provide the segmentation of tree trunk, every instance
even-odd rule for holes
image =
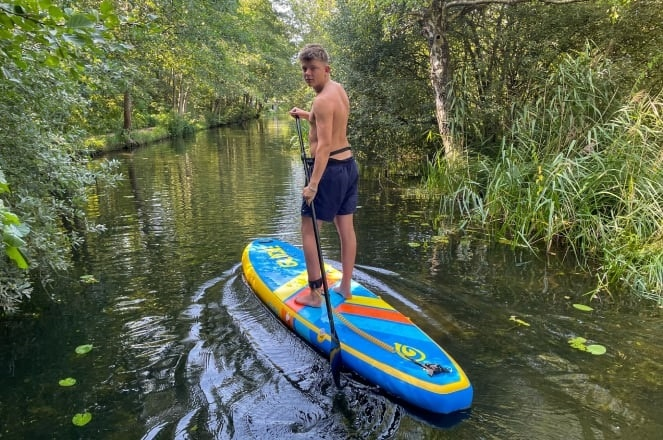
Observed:
[[[490,4],[513,5],[533,1],[531,0],[432,0],[429,7],[422,10],[419,19],[425,37],[427,38],[430,52],[430,76],[435,95],[436,116],[446,159],[452,159],[462,153],[462,145],[455,145],[449,126],[448,115],[449,111],[447,97],[452,76],[449,44],[447,38],[450,16],[449,10],[461,8],[475,8]],[[541,3],[559,5],[584,2],[588,0],[536,0]]]
[[[128,132],[132,130],[132,98],[129,89],[124,91],[123,109],[123,113],[124,117],[123,124],[123,129]]]
[[[178,98],[178,102],[177,111],[179,116],[184,116],[186,109],[188,100],[189,92],[189,87],[185,85],[184,79],[182,79],[180,86]]]
[[[445,155],[449,160],[460,153],[459,148],[454,144],[449,127],[447,103],[447,94],[451,76],[450,65],[449,44],[446,36],[447,30],[447,10],[438,2],[433,2],[433,6],[422,16],[422,27],[424,34],[428,41],[430,54],[430,78],[435,96],[436,117]]]

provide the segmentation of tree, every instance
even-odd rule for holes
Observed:
[[[436,116],[445,157],[452,158],[460,153],[459,148],[454,142],[449,126],[449,106],[447,99],[452,70],[449,36],[453,21],[470,9],[478,8],[488,5],[514,5],[522,3],[531,3],[531,0],[433,0],[427,7],[420,9],[418,13],[421,26],[429,47],[430,65],[430,78],[434,93]],[[559,5],[582,2],[587,0],[537,0],[543,3]]]
[[[2,213],[4,258],[0,258],[0,310],[11,311],[31,293],[33,279],[46,284],[52,277],[54,271],[65,269],[69,263],[68,255],[72,247],[79,243],[81,229],[88,227],[83,210],[87,185],[111,175],[104,170],[92,168],[82,148],[82,130],[73,123],[84,110],[86,103],[79,91],[87,86],[86,70],[102,51],[112,45],[108,28],[118,20],[109,2],[102,2],[99,9],[83,11],[72,8],[62,9],[48,0],[0,3],[0,118],[0,162],[4,176],[0,176],[0,209]]]
[[[352,105],[350,128],[351,142],[361,146],[362,152],[371,158],[371,163],[378,164],[388,173],[417,173],[418,169],[412,169],[411,165],[427,155],[432,143],[422,142],[423,134],[435,128],[434,108],[431,98],[432,91],[428,80],[427,49],[421,37],[419,27],[411,18],[409,8],[396,3],[387,10],[380,10],[374,2],[342,1],[338,5],[327,29],[334,35],[334,43],[329,45],[332,58],[332,76],[346,85]]]
[[[280,79],[291,77],[290,56],[294,50],[282,21],[268,0],[129,2],[109,0],[80,0],[66,3],[49,0],[23,0],[0,3],[0,162],[0,219],[3,223],[3,246],[0,253],[0,309],[12,310],[31,293],[32,280],[47,284],[59,272],[68,269],[71,250],[81,243],[84,231],[95,228],[84,215],[88,186],[102,179],[113,179],[112,162],[91,162],[84,140],[89,133],[98,134],[154,125],[157,120],[171,124],[168,128],[207,116],[209,123],[256,117],[265,101],[278,94],[286,94],[292,83]]]

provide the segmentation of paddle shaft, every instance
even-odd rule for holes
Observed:
[[[327,280],[325,267],[320,242],[320,237],[314,202],[312,201],[310,205],[311,209],[313,227],[316,245],[322,280],[325,302],[329,321],[332,340],[338,342],[338,339],[335,328],[332,308]],[[310,179],[311,171],[307,162],[307,158],[301,128],[300,117],[295,117],[301,152],[301,156],[304,167],[305,175],[305,182],[307,186]]]

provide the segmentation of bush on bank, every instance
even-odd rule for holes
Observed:
[[[663,156],[663,98],[636,91],[625,97],[618,96],[615,82],[611,76],[610,62],[587,51],[564,59],[542,88],[529,93],[537,100],[515,104],[510,135],[504,138],[493,156],[468,157],[451,163],[440,157],[429,164],[427,186],[442,193],[440,209],[444,214],[460,216],[479,224],[497,238],[506,238],[516,245],[526,245],[534,251],[560,252],[574,257],[578,264],[597,278],[595,294],[627,291],[663,304]]]

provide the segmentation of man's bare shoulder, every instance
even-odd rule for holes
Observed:
[[[331,87],[326,87],[322,92],[315,97],[314,101],[314,105],[316,106],[320,105],[320,107],[329,107],[330,110],[332,110],[341,103],[347,100],[347,95],[343,87],[338,83],[333,82],[328,85]]]
[[[346,94],[344,87],[339,83],[334,81],[330,81],[327,88],[326,86],[325,88],[321,94],[325,93],[326,94],[330,96],[342,96]]]
[[[325,113],[332,112],[334,108],[334,100],[332,96],[328,95],[319,94],[313,100],[311,108],[311,112],[314,116],[321,115]]]

